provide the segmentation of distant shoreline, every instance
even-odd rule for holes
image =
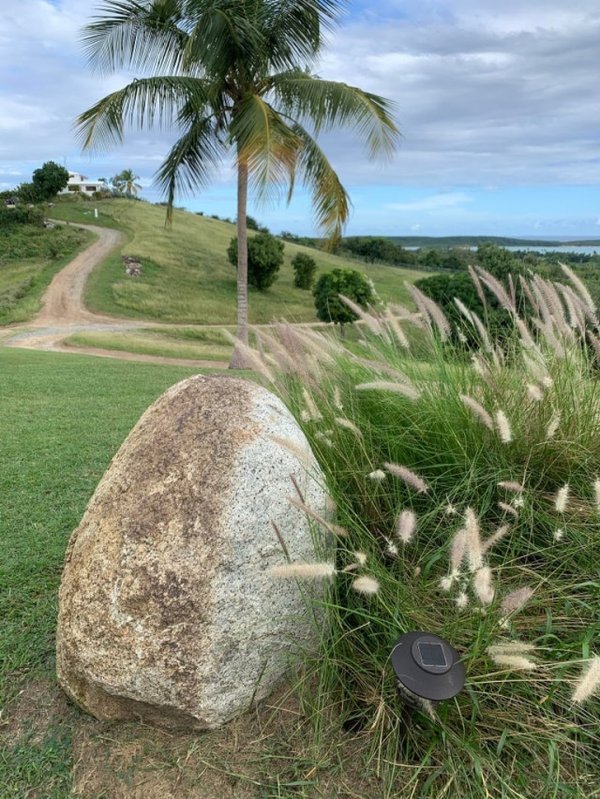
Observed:
[[[413,247],[419,248],[424,247],[434,248],[439,247],[475,247],[485,243],[491,243],[504,247],[520,247],[524,249],[539,248],[559,248],[566,251],[573,247],[600,248],[600,239],[543,239],[488,236],[474,235],[476,236],[442,236],[438,237],[416,236],[385,236],[396,244],[406,248]]]

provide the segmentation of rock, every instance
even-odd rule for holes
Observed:
[[[270,521],[278,524],[293,560],[310,560],[316,557],[306,517],[286,501],[294,493],[289,475],[294,474],[310,506],[326,515],[327,501],[321,476],[304,435],[281,401],[263,388],[239,378],[200,375],[173,386],[146,411],[109,466],[69,543],[60,590],[57,641],[58,682],[74,701],[100,720],[135,719],[169,728],[208,729],[224,724],[270,693],[284,673],[291,641],[310,641],[313,630],[296,582],[275,579],[267,571],[285,560]],[[295,447],[307,453],[310,476],[304,459],[292,451]],[[271,436],[292,442],[291,450]]]

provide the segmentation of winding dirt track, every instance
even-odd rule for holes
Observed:
[[[119,332],[148,326],[150,322],[128,320],[93,313],[86,308],[83,300],[85,283],[93,269],[105,259],[123,240],[122,234],[116,230],[89,225],[76,225],[96,234],[97,240],[77,256],[53,278],[42,298],[42,309],[34,319],[26,323],[3,328],[0,336],[3,346],[94,355],[119,359],[207,368],[227,368],[227,362],[180,359],[89,348],[68,347],[63,344],[65,338],[77,332]]]

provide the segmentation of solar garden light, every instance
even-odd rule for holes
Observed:
[[[400,691],[410,704],[421,707],[424,700],[435,703],[452,698],[460,692],[465,682],[465,669],[456,651],[447,641],[436,635],[421,631],[403,634],[396,642],[391,653],[391,659]]]

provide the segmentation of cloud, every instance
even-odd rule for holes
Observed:
[[[450,192],[446,193],[432,195],[413,201],[398,203],[391,203],[384,206],[388,210],[407,212],[435,212],[444,209],[450,209],[464,206],[464,205],[473,201],[473,198],[464,192]]]
[[[600,184],[600,131],[597,120],[600,103],[600,83],[597,79],[600,8],[596,0],[565,4],[563,0],[452,0],[377,0],[356,0],[343,27],[333,34],[317,70],[324,77],[340,80],[393,99],[403,137],[400,149],[391,162],[370,162],[357,135],[335,131],[319,138],[345,185],[354,193],[360,186],[427,187],[431,193],[421,200],[397,203],[388,212],[475,213],[476,209],[465,197],[478,187],[596,185]],[[132,167],[147,187],[174,139],[173,132],[128,132],[124,145],[101,155],[82,155],[74,135],[73,122],[77,115],[107,93],[127,83],[134,75],[93,76],[85,63],[79,43],[81,29],[100,5],[96,0],[3,0],[0,52],[4,75],[0,89],[0,162],[3,166],[2,180],[7,183],[12,169],[24,180],[45,160],[54,159],[95,178]],[[229,163],[215,178],[215,186],[233,192],[234,182]],[[144,190],[144,196],[158,200],[158,193]]]

